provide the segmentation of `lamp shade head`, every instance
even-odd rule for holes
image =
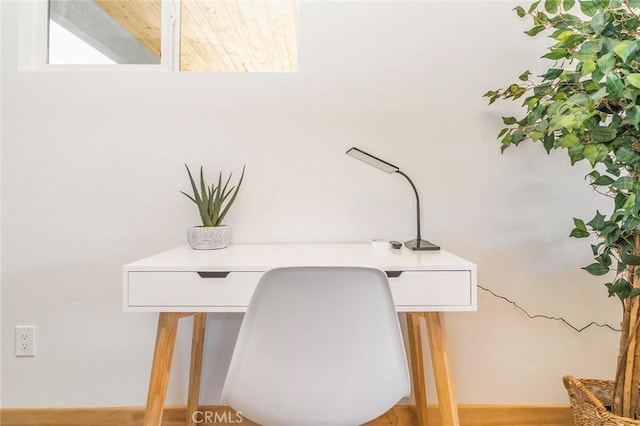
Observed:
[[[378,158],[355,147],[351,147],[346,153],[346,154],[362,161],[378,169],[390,174],[393,173],[398,172],[399,168],[385,161]]]

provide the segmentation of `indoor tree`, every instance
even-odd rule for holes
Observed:
[[[498,99],[522,100],[523,112],[522,117],[503,117],[504,127],[498,135],[503,150],[526,141],[540,142],[548,153],[553,149],[566,149],[572,165],[583,160],[590,164],[589,183],[598,192],[611,199],[611,211],[598,212],[588,221],[575,218],[571,236],[578,238],[595,237],[595,244],[591,245],[594,261],[583,269],[594,275],[603,277],[609,296],[617,296],[622,303],[623,320],[615,380],[613,413],[623,417],[635,418],[638,411],[638,398],[640,379],[640,246],[640,0],[548,0],[534,2],[527,8],[518,5],[514,10],[519,17],[531,19],[534,25],[525,33],[533,37],[546,33],[552,40],[543,57],[548,68],[541,76],[534,76],[528,71],[523,72],[516,81],[503,89],[491,90],[485,94],[491,104]]]

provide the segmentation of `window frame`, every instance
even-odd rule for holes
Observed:
[[[48,64],[49,42],[49,0],[38,0],[34,2],[24,2],[24,6],[35,3],[35,7],[31,14],[35,16],[30,25],[35,25],[37,35],[35,68],[39,71],[179,71],[180,45],[180,20],[181,0],[161,0],[161,23],[160,64]]]

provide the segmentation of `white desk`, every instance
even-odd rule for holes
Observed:
[[[421,424],[426,425],[426,401],[420,327],[420,316],[425,318],[428,332],[437,392],[444,425],[459,425],[458,417],[448,361],[444,328],[443,311],[476,311],[476,265],[445,251],[412,252],[404,248],[400,250],[375,250],[368,244],[254,244],[250,245],[231,245],[223,250],[197,251],[185,246],[155,255],[124,266],[123,294],[124,310],[134,312],[160,312],[158,329],[145,416],[145,426],[160,426],[178,323],[181,317],[194,315],[189,392],[187,408],[187,424],[192,425],[189,413],[197,409],[206,317],[206,312],[244,312],[263,272],[274,267],[291,266],[374,266],[387,271],[397,312],[406,312],[414,390],[418,417]]]

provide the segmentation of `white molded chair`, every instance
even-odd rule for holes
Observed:
[[[336,425],[355,426],[371,420],[386,412],[402,398],[410,394],[410,379],[401,333],[386,274],[380,269],[361,267],[289,267],[270,270],[263,275],[252,298],[241,326],[222,393],[222,402],[241,412],[244,417],[266,426],[331,426]]]

